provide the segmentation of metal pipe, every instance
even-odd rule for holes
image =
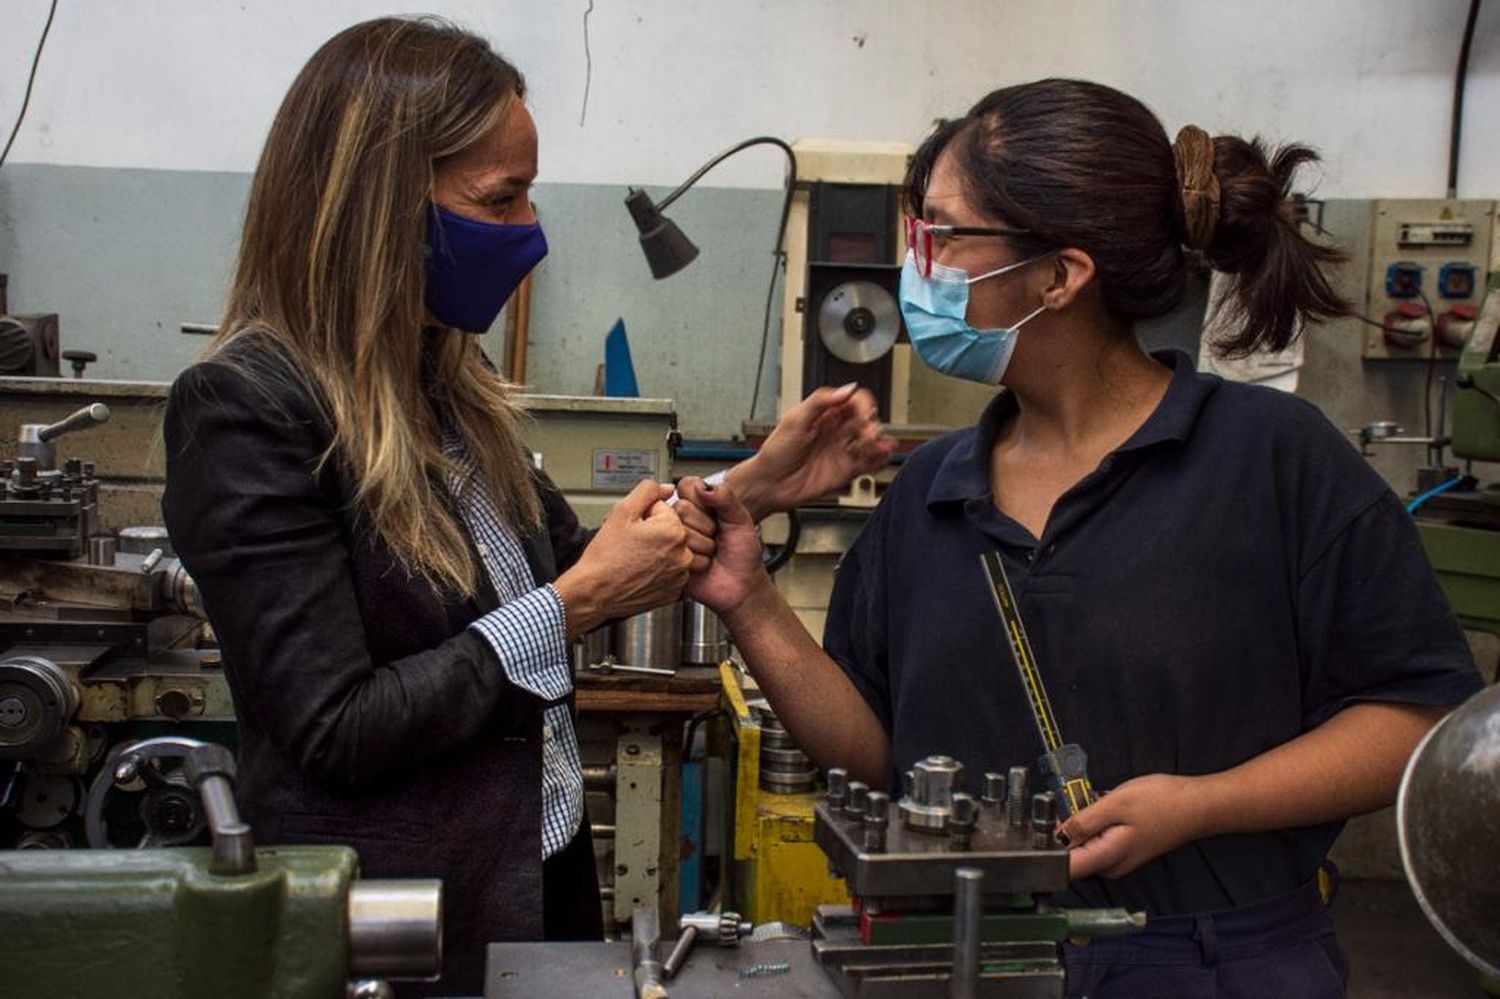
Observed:
[[[659,914],[655,905],[636,905],[633,911],[631,928],[633,977],[637,999],[667,999],[668,994],[664,984],[663,969],[658,959],[658,951],[660,940],[660,927]]]
[[[982,870],[974,868],[960,868],[955,871],[953,964],[950,980],[950,999],[979,999],[982,903],[984,874]]]
[[[350,885],[347,909],[349,973],[352,977],[394,977],[434,979],[440,974],[442,954],[442,884],[440,880],[403,879],[399,880],[362,880]]]

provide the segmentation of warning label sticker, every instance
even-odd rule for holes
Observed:
[[[627,492],[643,479],[658,479],[658,452],[654,450],[638,449],[593,449],[592,486],[595,490]]]

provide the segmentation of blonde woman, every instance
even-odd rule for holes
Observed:
[[[520,73],[480,39],[434,20],[379,19],[346,30],[322,46],[295,80],[274,122],[251,190],[241,250],[224,320],[206,359],[177,379],[167,409],[168,480],[163,509],[177,549],[195,577],[219,638],[240,725],[240,803],[263,843],[344,842],[357,848],[365,875],[441,877],[445,883],[445,960],[442,981],[410,993],[475,994],[482,990],[483,948],[489,940],[599,938],[602,924],[573,720],[567,641],[605,622],[677,599],[692,567],[705,568],[713,551],[714,522],[690,504],[664,505],[671,488],[645,481],[617,505],[592,539],[529,460],[518,406],[469,333],[487,329],[516,285],[547,251],[528,201],[538,147]],[[760,455],[729,473],[733,487],[760,515],[820,494],[889,457],[867,393],[822,390],[790,413]]]

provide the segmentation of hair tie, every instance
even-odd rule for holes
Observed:
[[[1212,243],[1220,212],[1220,186],[1214,170],[1214,148],[1212,138],[1198,126],[1187,125],[1180,130],[1172,146],[1185,225],[1184,245],[1196,250],[1206,249]]]

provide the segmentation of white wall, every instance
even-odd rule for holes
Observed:
[[[935,116],[956,113],[994,86],[1046,75],[1076,75],[1118,86],[1148,101],[1171,130],[1190,120],[1214,131],[1244,131],[1313,143],[1328,159],[1320,192],[1329,197],[1442,195],[1452,77],[1466,0],[1127,0],[843,0],[594,0],[588,26],[593,65],[586,120],[580,125],[585,83],[584,14],[591,0],[429,0],[430,9],[483,33],[527,72],[542,133],[543,180],[570,183],[675,183],[715,150],[749,134],[913,141]],[[240,172],[252,170],[267,125],[290,79],[321,40],[354,21],[407,8],[364,0],[135,0],[63,0],[48,44],[27,122],[11,155],[15,162]],[[1483,11],[1471,69],[1462,190],[1479,196],[1500,194],[1500,3]],[[0,129],[12,123],[47,0],[8,0],[0,26]],[[776,187],[782,166],[767,150],[724,165],[711,182],[731,186]]]

